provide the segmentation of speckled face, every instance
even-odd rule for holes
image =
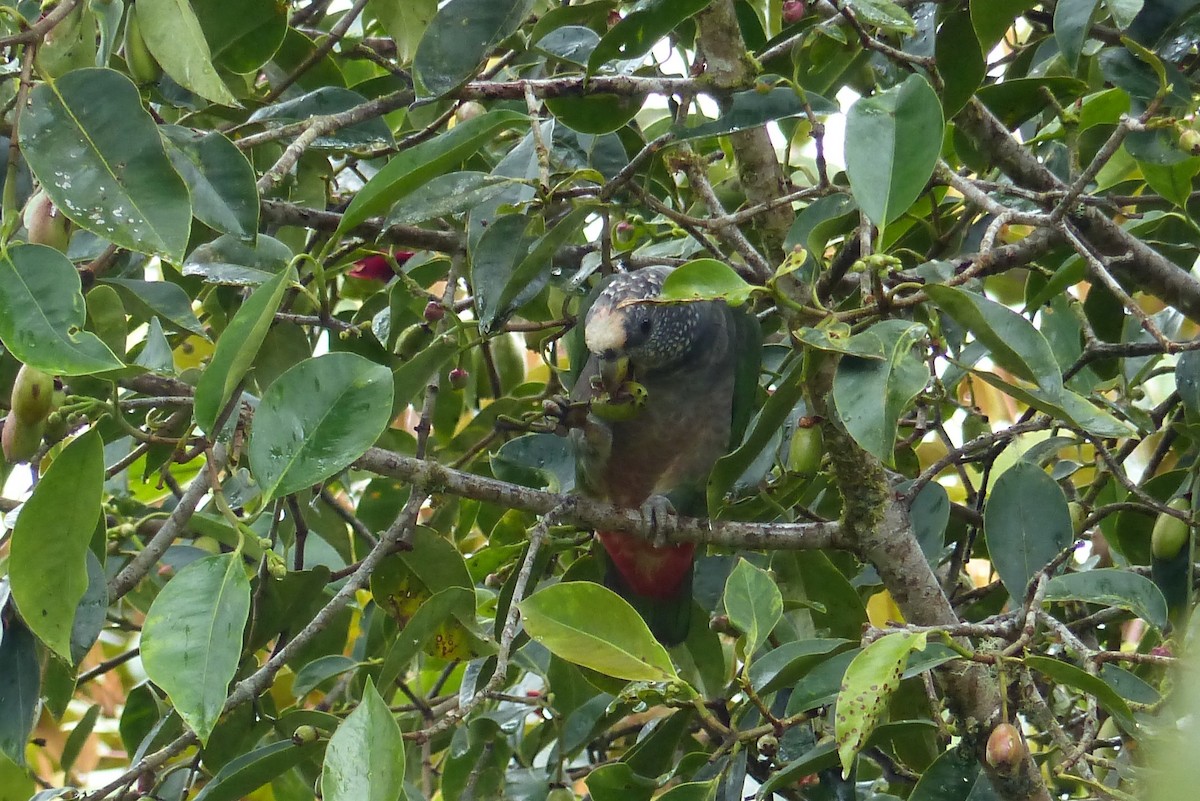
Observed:
[[[699,329],[707,313],[712,312],[708,303],[662,304],[644,302],[658,296],[670,267],[653,267],[619,275],[603,290],[589,311],[585,327],[585,341],[590,351],[604,358],[628,357],[636,369],[653,369],[669,365],[686,355],[696,341]]]

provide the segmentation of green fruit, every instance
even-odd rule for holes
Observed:
[[[135,11],[134,5],[129,7],[124,35],[123,53],[131,78],[139,85],[156,82],[162,74],[162,68],[150,52],[140,30],[140,23]]]
[[[23,222],[26,228],[29,243],[49,246],[65,254],[70,238],[70,222],[55,206],[44,190],[40,189],[31,196],[24,209]]]
[[[305,724],[297,727],[294,731],[292,737],[293,743],[297,745],[303,745],[316,742],[319,738],[319,733],[315,727],[310,725]]]
[[[1080,536],[1083,532],[1083,523],[1086,518],[1086,511],[1082,505],[1075,501],[1068,502],[1068,508],[1072,525],[1072,530],[1075,536]]]
[[[467,387],[470,379],[470,373],[466,370],[460,367],[456,367],[449,371],[447,378],[452,389],[457,390],[462,390]]]
[[[814,422],[810,420],[808,425],[799,425],[793,435],[789,449],[787,467],[789,471],[804,476],[814,475],[818,471],[824,454],[822,433],[820,427]]]
[[[11,396],[11,412],[24,423],[43,422],[53,409],[55,387],[53,378],[39,370],[28,365],[22,365],[13,384]]]
[[[33,422],[25,421],[11,413],[4,422],[3,429],[0,433],[0,441],[5,461],[11,464],[26,462],[33,458],[40,448],[45,427],[45,420],[38,420]]]
[[[591,402],[590,411],[598,417],[608,421],[622,421],[631,419],[639,413],[646,403],[648,393],[644,386],[635,382],[627,381],[621,385],[619,392],[615,395],[604,394]]]
[[[1193,129],[1186,129],[1180,134],[1179,145],[1181,150],[1192,155],[1200,154],[1200,132]]]
[[[400,358],[407,360],[412,358],[425,349],[434,338],[434,332],[427,324],[419,323],[406,328],[398,337],[395,349]]]
[[[1151,539],[1151,551],[1154,559],[1167,560],[1176,557],[1187,543],[1190,536],[1190,527],[1186,521],[1163,513],[1158,516],[1153,527]],[[1171,498],[1167,505],[1170,509],[1183,512],[1190,511],[1190,500],[1185,497]]]

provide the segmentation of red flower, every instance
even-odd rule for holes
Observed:
[[[387,257],[383,254],[372,254],[356,261],[353,269],[347,274],[355,278],[388,282],[394,277],[394,273]],[[400,267],[414,255],[412,251],[397,250],[391,254]]]

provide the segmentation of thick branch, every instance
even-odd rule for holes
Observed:
[[[500,506],[543,514],[559,509],[558,517],[561,521],[586,527],[627,532],[651,539],[652,532],[647,520],[637,511],[580,497],[568,496],[529,488],[448,468],[435,462],[420,460],[373,447],[353,464],[355,468],[406,481],[425,491],[444,492],[496,504]],[[802,523],[755,523],[672,516],[666,525],[668,541],[708,543],[734,547],[757,549],[784,549],[845,548],[848,543],[839,524],[818,522]]]
[[[843,525],[846,535],[857,544],[856,550],[875,566],[885,586],[911,625],[955,628],[960,622],[917,542],[906,508],[890,487],[882,463],[859,447],[838,422],[827,401],[837,361],[827,358],[808,385],[815,413],[822,417],[827,451],[831,458],[835,480],[843,497]],[[1029,756],[1016,776],[1003,775],[988,766],[983,754],[990,731],[1002,721],[1002,702],[996,681],[984,666],[960,660],[949,664],[940,673],[948,705],[1002,798],[1014,801],[1050,801],[1050,796],[1033,761]]]
[[[1194,320],[1200,320],[1200,281],[1122,228],[1097,208],[1085,205],[1071,219],[1102,254],[1116,258],[1108,267],[1120,277],[1143,289]],[[1003,172],[1019,185],[1039,191],[1063,191],[1068,188],[1029,151],[1014,139],[1002,123],[977,99],[971,99],[956,119],[957,127],[977,142]]]

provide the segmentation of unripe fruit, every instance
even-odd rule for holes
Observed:
[[[1162,512],[1156,520],[1151,535],[1151,549],[1153,557],[1160,560],[1169,560],[1177,556],[1188,541],[1190,534],[1190,528],[1187,522]],[[1170,509],[1183,512],[1190,511],[1190,501],[1185,497],[1177,497],[1170,500],[1167,505]]]
[[[140,22],[135,11],[135,7],[131,5],[128,10],[123,43],[123,54],[131,77],[138,85],[156,82],[162,74],[162,68],[150,52],[140,30]]]
[[[428,322],[432,323],[442,320],[445,314],[445,310],[443,306],[437,302],[432,300],[427,303],[423,313],[424,319]]]
[[[576,797],[575,793],[568,788],[564,787],[557,787],[549,791],[545,801],[575,801]]]
[[[1001,772],[1011,774],[1017,770],[1025,758],[1025,747],[1019,731],[1011,723],[1003,723],[996,726],[989,737],[986,746],[985,757],[989,765]]]
[[[767,757],[773,757],[778,751],[779,744],[778,739],[774,734],[765,734],[757,740],[757,748],[760,754]]]
[[[397,339],[396,352],[402,359],[407,360],[412,358],[422,351],[433,340],[434,332],[425,324],[414,324],[403,331]]]
[[[1180,149],[1192,155],[1200,155],[1200,131],[1188,128],[1180,134],[1179,145]]]
[[[310,725],[301,725],[296,728],[293,733],[292,738],[293,743],[299,746],[316,742],[319,738],[319,733],[315,727]]]
[[[11,396],[11,413],[27,424],[44,420],[53,409],[54,385],[52,377],[39,370],[28,365],[22,365],[13,384]]]
[[[449,371],[447,378],[451,387],[455,390],[461,391],[467,387],[470,379],[470,375],[468,371],[460,367],[456,367]]]
[[[792,438],[789,449],[787,467],[789,471],[804,476],[814,475],[819,469],[823,455],[823,439],[821,429],[811,417],[801,420]]]
[[[28,461],[37,453],[42,441],[45,427],[45,420],[39,420],[32,422],[23,421],[14,414],[10,414],[6,419],[0,432],[0,443],[6,463],[14,464]]]
[[[482,104],[476,101],[468,101],[461,104],[455,111],[455,115],[457,122],[462,123],[483,115],[488,111]]]
[[[65,254],[70,238],[70,222],[55,206],[44,190],[40,189],[31,196],[24,209],[23,222],[27,230],[29,243],[49,246]]]
[[[1086,518],[1086,512],[1083,506],[1075,500],[1068,503],[1068,508],[1073,532],[1075,536],[1080,536],[1083,532],[1083,523]]]
[[[633,224],[626,220],[622,220],[613,227],[613,243],[615,247],[622,250],[631,248],[636,244],[637,240],[636,234],[637,230]]]
[[[782,10],[782,18],[785,25],[791,25],[796,23],[803,19],[807,10],[806,3],[802,0],[787,0],[783,3]]]
[[[591,404],[590,411],[599,418],[610,421],[622,421],[631,419],[639,413],[644,406],[648,397],[648,393],[644,386],[636,382],[628,381],[621,386],[620,394],[615,397],[608,395],[595,399]]]

